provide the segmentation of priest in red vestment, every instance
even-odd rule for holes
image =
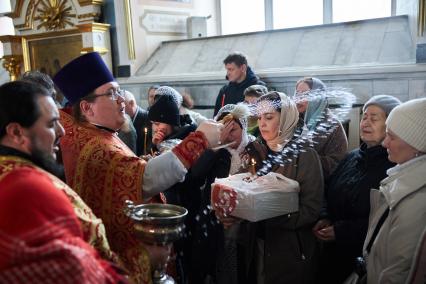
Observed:
[[[72,113],[63,111],[60,117],[65,129],[65,135],[61,141],[61,148],[67,182],[104,222],[112,250],[118,254],[136,283],[151,283],[151,277],[149,257],[142,243],[133,235],[133,224],[123,211],[125,200],[131,200],[137,203],[159,201],[159,194],[176,183],[183,181],[187,170],[207,147],[215,147],[219,142],[221,125],[213,122],[205,122],[171,151],[146,162],[135,155],[117,136],[117,132],[124,122],[125,106],[123,92],[98,53],[93,52],[80,56],[63,67],[56,75],[53,80],[72,105]]]
[[[90,209],[71,188],[54,175],[60,172],[55,160],[58,139],[65,133],[59,121],[59,113],[53,99],[46,90],[32,83],[17,81],[0,85],[0,283],[42,283],[63,281],[77,283],[113,283],[126,280],[117,275],[111,265],[101,259],[96,252],[87,242],[96,247],[105,258],[112,257],[101,220],[95,217]]]

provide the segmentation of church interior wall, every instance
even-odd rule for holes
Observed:
[[[350,122],[349,129],[349,148],[353,149],[359,146],[359,134],[360,106],[374,95],[383,94],[393,95],[403,101],[417,98],[424,97],[426,93],[426,70],[405,70],[406,72],[383,72],[360,74],[345,74],[336,70],[335,74],[328,74],[318,72],[312,73],[300,71],[294,75],[274,75],[258,73],[267,85],[269,89],[280,91],[290,95],[294,93],[296,81],[304,76],[316,76],[322,79],[326,85],[335,88],[343,88],[353,93],[356,97],[355,107],[348,113],[348,118]],[[174,81],[155,82],[155,84],[166,85],[172,86],[180,92],[189,92],[194,99],[197,111],[201,113],[207,117],[212,118],[213,114],[212,106],[214,105],[215,99],[220,89],[228,81],[222,80],[203,80],[199,81]],[[131,84],[121,83],[122,87],[134,93],[137,98],[140,105],[146,108],[148,106],[147,99],[147,91],[152,82]]]
[[[426,42],[426,38],[421,36],[417,38],[417,29],[418,7],[418,2],[420,1],[414,0],[405,0],[403,1],[396,1],[396,15],[408,15],[411,31],[413,38],[413,40],[417,42],[418,43],[422,43]]]
[[[362,104],[374,95],[381,94],[394,95],[403,101],[424,96],[426,92],[426,65],[418,62],[419,47],[423,47],[426,59],[426,37],[418,33],[419,23],[418,16],[419,0],[393,0],[393,17],[386,19],[377,19],[336,24],[297,28],[286,31],[278,30],[245,34],[221,36],[219,0],[104,0],[104,22],[111,24],[111,38],[107,35],[106,40],[108,45],[115,42],[117,47],[104,55],[106,61],[117,75],[115,68],[119,64],[130,68],[129,76],[117,78],[123,88],[133,92],[141,106],[147,107],[146,92],[152,84],[169,85],[175,87],[178,91],[190,93],[194,99],[197,110],[208,117],[212,117],[212,107],[219,89],[226,83],[225,72],[222,61],[229,52],[238,50],[248,55],[249,64],[270,88],[292,95],[295,83],[299,78],[306,76],[318,76],[329,86],[346,88],[357,96],[356,104]],[[198,39],[189,39],[186,17],[207,17],[205,33]],[[131,8],[130,17],[132,24],[133,43],[129,42],[126,32],[126,13],[124,3],[128,1]],[[8,81],[8,73],[0,65],[0,82]],[[69,0],[81,15],[88,7],[79,7],[77,0]],[[129,55],[129,44],[133,44],[135,59]],[[11,0],[13,9],[17,0]],[[113,6],[112,10],[107,13],[107,7]]]
[[[136,59],[125,62],[131,65],[131,75],[135,72],[164,41],[183,39],[188,37],[185,18],[190,16],[197,17],[204,17],[211,16],[207,21],[207,36],[213,36],[218,34],[217,25],[216,0],[199,0],[187,1],[190,3],[178,3],[186,1],[178,1],[172,5],[170,1],[152,0],[130,0],[132,13],[133,33]],[[114,4],[118,6],[122,5],[122,0],[115,0]],[[170,22],[174,15],[177,22],[175,26]],[[125,53],[119,55],[125,57]],[[118,21],[122,23],[125,21]]]

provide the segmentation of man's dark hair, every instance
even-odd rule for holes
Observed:
[[[0,86],[0,139],[6,134],[6,126],[13,122],[19,123],[22,127],[29,128],[34,124],[41,115],[41,111],[37,101],[40,96],[50,96],[47,90],[43,87],[34,83],[26,81],[16,81],[7,83]]]
[[[245,55],[239,52],[235,52],[230,54],[224,59],[223,63],[226,64],[224,65],[233,63],[239,67],[243,65],[243,64],[247,65],[247,59]]]
[[[96,96],[94,92],[94,91],[84,97],[80,98],[79,101],[72,106],[72,114],[74,118],[77,122],[87,122],[87,121],[82,112],[81,113],[80,102],[83,101],[83,100],[91,103],[95,101],[97,97]]]
[[[50,76],[44,73],[43,73],[36,70],[34,71],[28,71],[24,73],[21,77],[21,81],[34,82],[32,83],[38,84],[45,88],[49,93],[52,97],[56,94],[55,86],[53,81]]]

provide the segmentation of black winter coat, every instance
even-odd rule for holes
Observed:
[[[360,148],[352,151],[341,161],[335,171],[326,182],[326,202],[321,214],[322,219],[326,218],[333,222],[336,241],[324,243],[322,259],[322,267],[320,274],[320,280],[325,281],[321,283],[342,283],[354,269],[354,262],[355,258],[362,255],[362,248],[367,232],[370,207],[370,191],[372,188],[379,189],[380,181],[387,176],[386,171],[395,165],[388,160],[386,149],[380,145],[368,148],[366,144],[362,144]]]
[[[194,284],[203,283],[205,278],[209,275],[214,278],[216,269],[216,254],[221,244],[223,244],[223,227],[217,220],[214,214],[210,209],[211,184],[214,182],[215,178],[223,178],[228,176],[230,167],[231,157],[230,153],[225,149],[221,149],[216,152],[209,150],[205,151],[187,173],[184,182],[177,184],[171,188],[175,192],[177,199],[173,200],[173,203],[184,207],[188,210],[188,214],[185,220],[186,231],[185,236],[181,241],[174,244],[178,254],[177,260],[179,277],[178,282]]]
[[[238,83],[234,82],[230,82],[226,85],[221,88],[217,97],[215,105],[214,114],[215,115],[217,114],[221,107],[227,104],[236,104],[244,101],[244,91],[247,87],[258,84],[266,86],[266,84],[257,77],[250,67],[247,67],[247,71],[246,78],[242,82]]]
[[[147,153],[143,153],[143,152],[145,148],[144,144],[146,140],[147,142],[146,149],[150,149],[152,137],[151,123],[148,118],[148,111],[145,110],[138,106],[137,107],[137,111],[136,116],[132,118],[133,124],[136,130],[137,135],[136,146],[136,155],[139,156],[145,154],[149,154]],[[147,133],[145,133],[145,128],[147,128]],[[145,140],[145,135],[147,136]]]

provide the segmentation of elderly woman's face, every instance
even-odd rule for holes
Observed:
[[[379,107],[375,105],[371,105],[366,108],[363,114],[360,124],[360,137],[363,142],[367,144],[368,147],[372,147],[378,145],[382,142],[385,137],[386,131],[385,120],[386,122],[386,115],[384,111]]]
[[[417,152],[418,152],[415,148],[408,144],[403,140],[393,133],[391,130],[387,129],[385,138],[383,142],[383,146],[387,149],[388,159],[392,162],[399,164],[405,163],[415,157]]]
[[[304,113],[306,110],[308,106],[308,100],[306,96],[307,92],[310,91],[310,88],[308,84],[304,82],[300,82],[296,87],[296,103],[299,113]]]
[[[281,113],[274,108],[269,101],[260,101],[257,108],[259,116],[258,121],[259,128],[262,137],[266,142],[271,141],[277,137],[279,131],[280,119]]]

